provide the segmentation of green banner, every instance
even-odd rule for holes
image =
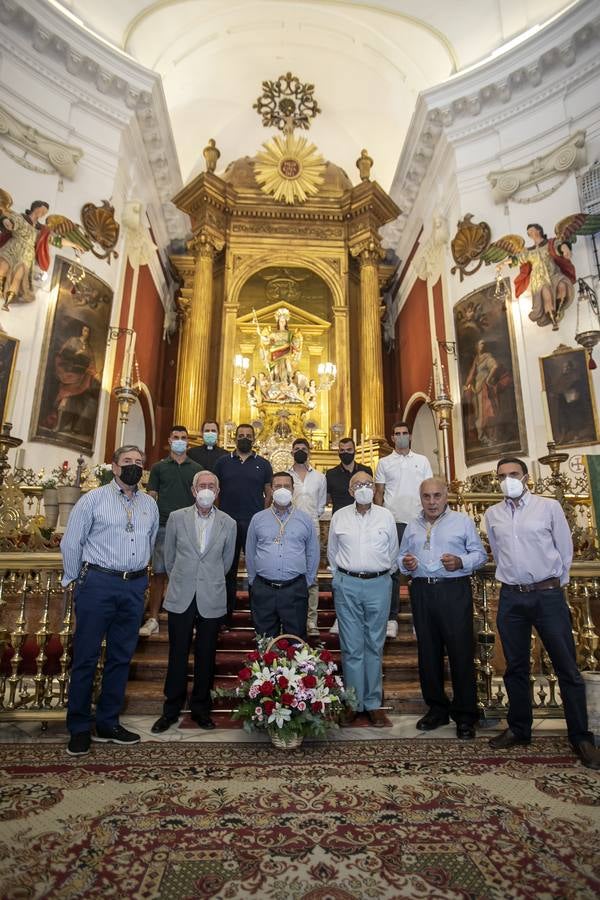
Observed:
[[[600,454],[584,455],[584,462],[585,462],[592,501],[592,510],[594,519],[594,523],[597,533],[600,525]]]

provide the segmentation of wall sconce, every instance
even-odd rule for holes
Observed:
[[[330,390],[336,379],[337,373],[336,365],[330,362],[325,362],[318,365],[317,371],[319,378],[319,390]]]
[[[237,353],[234,358],[234,376],[233,380],[235,384],[242,386],[247,386],[247,374],[249,370],[250,361],[249,358]]]

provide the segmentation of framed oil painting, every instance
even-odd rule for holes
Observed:
[[[4,423],[6,418],[8,403],[16,361],[19,343],[17,339],[0,332],[0,426]]]
[[[512,322],[504,303],[496,299],[496,282],[477,289],[460,300],[454,307],[454,316],[461,395],[461,410],[466,464],[471,465],[492,460],[507,453],[528,454],[519,375]],[[510,296],[510,285],[506,279],[506,296]]]
[[[588,367],[586,351],[581,348],[571,348],[561,344],[551,355],[540,358],[542,386],[546,393],[552,438],[559,447],[574,447],[594,444],[600,441],[599,417]]]
[[[92,272],[84,268],[85,277],[74,287],[67,276],[72,265],[71,261],[57,256],[54,265],[50,303],[40,363],[29,439],[64,446],[90,455],[93,451],[113,294],[112,289]]]

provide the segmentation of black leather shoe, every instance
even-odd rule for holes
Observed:
[[[579,757],[583,765],[588,768],[595,770],[600,770],[600,749],[594,746],[594,744],[590,741],[584,740],[573,746],[574,751]]]
[[[197,724],[199,728],[206,730],[212,730],[216,728],[214,721],[209,717],[203,717],[191,715],[190,718]]]
[[[470,740],[475,739],[476,735],[475,727],[473,725],[466,723],[458,723],[456,727],[457,738],[461,740]]]
[[[449,723],[449,717],[437,715],[430,711],[416,722],[416,729],[424,731],[432,731]]]
[[[171,718],[163,715],[151,726],[151,733],[155,734],[159,734],[163,733],[169,729],[173,724],[177,723],[178,718]]]
[[[528,745],[531,743],[531,739],[521,738],[513,733],[509,727],[500,734],[489,740],[489,746],[495,749],[507,749],[514,746],[521,745]]]

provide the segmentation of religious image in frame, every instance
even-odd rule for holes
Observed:
[[[494,281],[469,294],[454,306],[455,331],[457,342],[457,357],[461,390],[461,408],[466,465],[471,465],[497,458],[508,453],[528,453],[520,384],[512,321],[502,300],[496,299],[497,287]],[[510,285],[507,278],[505,296],[510,297]]]
[[[600,431],[598,419],[598,412],[594,396],[593,387],[588,368],[586,351],[581,348],[572,348],[561,344],[551,355],[540,358],[542,386],[546,393],[552,438],[559,447],[573,447],[594,444],[600,442]]]
[[[110,287],[89,270],[84,269],[85,277],[75,287],[67,276],[72,264],[68,259],[56,257],[54,267],[50,304],[40,362],[30,434],[30,439],[59,445],[91,454],[93,450],[111,310],[113,293]]]
[[[4,423],[6,419],[8,402],[15,366],[19,343],[17,339],[10,337],[4,333],[0,333],[0,426]]]

